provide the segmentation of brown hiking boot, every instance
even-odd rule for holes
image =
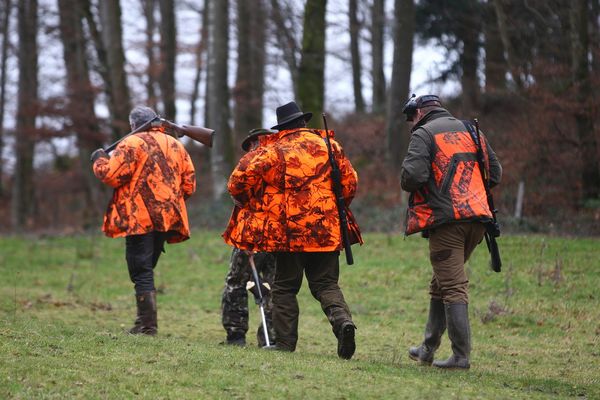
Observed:
[[[355,333],[356,327],[351,321],[347,321],[342,324],[337,335],[338,343],[337,352],[339,357],[347,360],[351,359],[354,353],[356,348],[355,341]]]
[[[157,314],[156,291],[149,291],[136,296],[137,316],[133,326],[129,331],[130,334],[141,334],[153,336],[157,334]]]

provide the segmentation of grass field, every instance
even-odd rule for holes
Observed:
[[[407,357],[406,348],[421,341],[428,305],[427,287],[430,273],[425,240],[415,237],[405,239],[400,235],[366,234],[364,247],[355,249],[355,267],[342,266],[341,285],[357,324],[357,351],[353,359],[345,362],[336,357],[336,341],[318,303],[310,296],[305,283],[300,296],[300,340],[295,354],[272,352],[257,349],[249,333],[250,347],[232,348],[218,345],[225,335],[220,323],[220,297],[230,253],[217,233],[196,232],[189,242],[168,247],[157,268],[159,315],[159,335],[155,338],[132,336],[125,333],[133,321],[135,303],[124,260],[124,241],[99,237],[0,238],[0,399],[57,398],[253,398],[357,399],[370,398],[495,399],[600,398],[600,239],[574,239],[533,236],[511,236],[500,238],[505,267],[501,274],[492,273],[487,266],[488,255],[484,245],[477,249],[468,265],[471,283],[472,365],[470,372],[447,372],[417,365]],[[257,328],[258,309],[251,304],[251,333]],[[446,336],[437,356],[446,358],[451,350]]]

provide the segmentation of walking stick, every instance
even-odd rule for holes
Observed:
[[[264,310],[264,305],[265,299],[263,295],[262,288],[263,284],[261,283],[260,278],[255,265],[254,258],[254,254],[250,252],[249,257],[249,261],[252,271],[254,281],[255,285],[247,288],[253,292],[255,297],[255,301],[259,306],[262,322],[263,331],[266,345],[262,348],[269,348],[273,347],[270,341],[267,326],[266,318]],[[252,289],[256,288],[256,290],[252,290]]]

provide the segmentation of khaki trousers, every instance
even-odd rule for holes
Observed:
[[[430,294],[432,299],[442,300],[446,304],[459,303],[468,304],[468,278],[465,271],[464,265],[477,245],[482,241],[485,231],[485,226],[479,222],[457,222],[442,225],[429,231],[429,241],[430,259],[433,270],[433,274],[430,285]]]

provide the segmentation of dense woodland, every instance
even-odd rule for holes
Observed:
[[[359,192],[354,206],[359,223],[369,230],[402,231],[404,198],[397,177],[410,134],[400,110],[411,92],[424,95],[424,89],[410,87],[416,47],[425,47],[444,52],[445,63],[431,84],[456,82],[456,92],[443,98],[445,106],[460,119],[478,117],[504,167],[504,182],[495,192],[501,222],[511,229],[579,234],[600,234],[600,0],[305,0],[55,0],[0,0],[0,229],[5,232],[33,231],[64,232],[98,229],[110,192],[93,177],[88,157],[95,148],[105,146],[129,131],[127,116],[132,106],[147,103],[167,119],[210,127],[218,132],[213,149],[185,142],[197,168],[199,192],[190,199],[189,210],[194,227],[224,228],[231,204],[225,189],[228,176],[241,154],[240,143],[249,130],[275,121],[263,121],[267,97],[283,103],[295,99],[305,111],[313,111],[312,127],[321,127],[321,111],[348,110],[329,114],[329,127],[334,129],[360,176]],[[341,108],[327,91],[327,67],[332,59],[345,63],[347,73],[334,77],[347,85],[350,101]],[[336,35],[350,38],[343,50],[330,44],[344,40],[330,36],[334,24]],[[282,71],[288,77],[285,90],[271,83]],[[134,40],[124,40],[124,28],[135,30]]]

